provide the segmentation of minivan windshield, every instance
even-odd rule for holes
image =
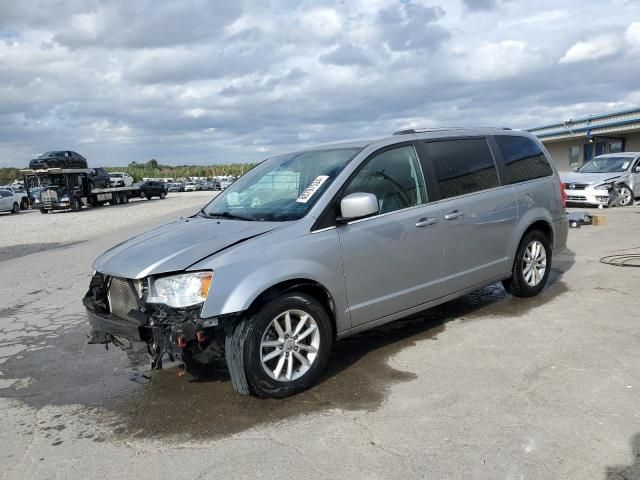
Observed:
[[[594,158],[581,167],[578,171],[580,173],[606,173],[623,172],[627,170],[631,162],[631,158],[627,157],[602,157],[600,158]]]
[[[255,221],[290,221],[302,218],[347,164],[361,151],[362,147],[303,151],[279,156],[265,160],[237,180],[208,204],[201,212],[203,216],[215,218],[224,218]]]

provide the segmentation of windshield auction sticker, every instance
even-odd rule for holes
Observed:
[[[307,202],[323,184],[330,177],[325,175],[320,175],[315,178],[309,185],[299,196],[296,201],[302,203],[307,203]]]

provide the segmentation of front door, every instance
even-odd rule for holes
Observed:
[[[423,174],[413,144],[385,150],[370,157],[349,184],[342,196],[357,192],[373,193],[377,197],[380,210],[378,215],[338,226],[343,268],[352,326],[357,326],[404,310],[442,296],[442,223],[440,219],[440,207],[429,204]]]

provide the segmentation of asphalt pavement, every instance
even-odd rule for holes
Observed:
[[[640,479],[640,326],[638,292],[640,269],[608,266],[598,260],[611,253],[640,252],[640,206],[600,211],[607,216],[607,226],[570,229],[568,249],[554,259],[550,285],[535,299],[513,299],[497,284],[442,306],[337,344],[326,375],[317,387],[286,400],[263,400],[235,395],[223,364],[204,380],[196,381],[176,367],[153,373],[131,367],[120,349],[86,344],[88,329],[81,302],[91,275],[91,260],[105,249],[141,231],[196,211],[210,197],[201,192],[171,196],[161,208],[133,203],[91,212],[46,215],[0,216],[0,478],[226,478],[375,479],[379,478],[532,479]],[[98,220],[99,229],[88,229],[82,217]]]

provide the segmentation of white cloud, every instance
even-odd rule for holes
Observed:
[[[634,22],[629,25],[625,33],[625,39],[626,41],[634,52],[640,52],[640,22]]]
[[[613,34],[604,34],[585,41],[578,42],[571,46],[559,61],[560,64],[581,62],[585,61],[601,59],[618,53],[622,47],[622,43],[619,37]]]
[[[319,37],[328,38],[332,38],[339,34],[343,28],[343,20],[336,10],[329,8],[315,8],[302,14],[300,20],[303,26],[311,33]]]
[[[472,81],[489,81],[515,77],[529,70],[539,67],[542,62],[541,54],[534,48],[528,46],[526,42],[514,40],[504,40],[499,42],[483,42],[470,50],[458,51],[454,62],[458,77]]]
[[[188,0],[182,2],[66,0],[52,6],[37,0],[0,3],[0,165],[22,165],[37,152],[59,148],[77,149],[97,166],[156,158],[165,163],[248,161],[326,141],[386,134],[407,126],[488,124],[527,127],[564,118],[566,112],[593,113],[611,106],[639,103],[640,22],[629,24],[629,18],[640,18],[640,2],[625,2],[624,18],[607,3],[566,0],[561,7],[549,0],[485,1],[471,6],[484,7],[478,15],[458,1],[430,0],[320,0],[292,3],[281,0],[219,2]],[[598,57],[598,68],[586,60]]]

